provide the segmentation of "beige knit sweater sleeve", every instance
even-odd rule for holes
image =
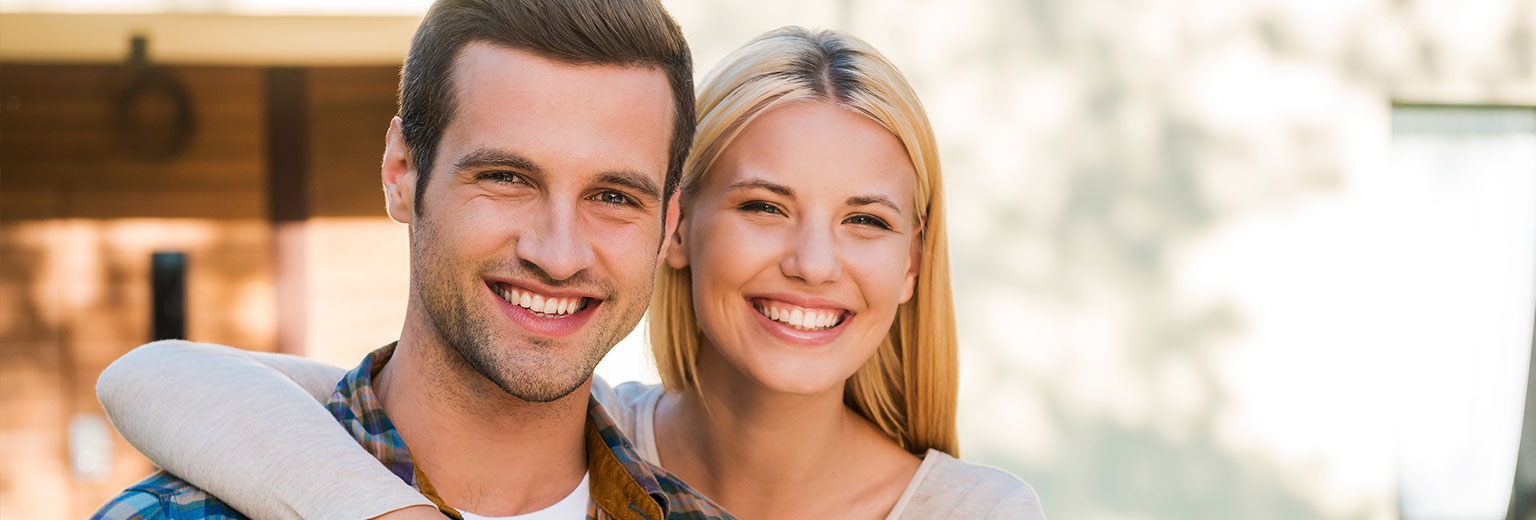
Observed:
[[[162,468],[214,495],[253,518],[359,520],[414,505],[431,505],[430,501],[391,473],[353,439],[319,403],[327,400],[346,370],[295,356],[250,352],[220,345],[175,340],[151,343],[135,349],[107,367],[97,384],[98,397],[115,427],[137,449]]]

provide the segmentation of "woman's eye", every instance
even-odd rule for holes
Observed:
[[[875,227],[881,229],[892,229],[883,219],[869,215],[854,215],[846,219],[844,223]]]
[[[739,208],[744,211],[771,214],[782,214],[782,211],[776,205],[762,201],[751,201],[741,205]]]
[[[631,201],[629,197],[619,192],[607,191],[597,194],[595,198],[597,201],[615,205],[631,205]]]

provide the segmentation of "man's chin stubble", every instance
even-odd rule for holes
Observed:
[[[526,402],[547,403],[566,397],[581,387],[592,374],[595,364],[583,363],[585,370],[572,367],[558,358],[543,360],[517,360],[498,355],[484,344],[464,345],[453,342],[450,347],[461,364],[462,377],[478,379],[492,383],[507,395]],[[556,374],[560,374],[555,377],[538,377]]]

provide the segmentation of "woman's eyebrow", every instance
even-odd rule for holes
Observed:
[[[885,196],[881,195],[864,195],[850,197],[846,200],[846,204],[850,206],[880,205],[887,206],[898,213],[902,213],[901,209],[892,200]]]
[[[794,197],[794,191],[787,186],[759,179],[751,179],[753,180],[742,181],[734,183],[728,186],[727,191],[732,191],[740,189],[763,189],[787,197]]]

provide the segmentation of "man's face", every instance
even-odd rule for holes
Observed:
[[[442,340],[473,368],[513,396],[543,403],[565,396],[585,382],[603,355],[635,326],[647,308],[665,224],[662,196],[673,114],[669,86],[663,72],[652,68],[561,64],[529,53],[475,42],[462,50],[453,69],[457,109],[443,134],[421,207],[399,210],[411,224],[413,299]],[[399,188],[408,199],[417,176],[406,173]],[[391,214],[409,203],[391,196]]]

